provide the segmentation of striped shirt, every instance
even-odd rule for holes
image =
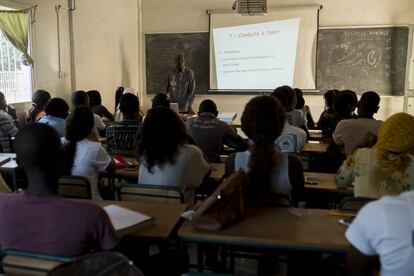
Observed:
[[[13,121],[12,117],[3,110],[0,110],[0,141],[1,151],[4,152],[11,152],[9,137],[13,137],[17,134],[18,130]]]
[[[106,131],[107,143],[107,149],[109,152],[113,150],[124,150],[129,151],[135,149],[135,136],[139,126],[139,122],[136,120],[124,120],[122,121],[113,123],[108,126]]]

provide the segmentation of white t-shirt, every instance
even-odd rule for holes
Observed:
[[[99,132],[105,130],[106,127],[102,119],[99,115],[95,114],[92,114],[94,115],[94,129],[95,133],[97,136],[97,137],[101,136],[99,134]]]
[[[181,190],[184,194],[185,201],[191,203],[193,202],[195,188],[199,187],[204,177],[210,169],[209,165],[204,159],[201,151],[197,146],[185,144],[186,145],[180,146],[176,155],[174,164],[166,163],[160,166],[156,165],[152,168],[153,173],[149,172],[145,160],[141,161],[138,180],[138,184],[146,184],[166,186],[174,186],[181,187]]]
[[[302,152],[303,147],[306,141],[307,136],[305,131],[304,130],[297,127],[291,125],[286,121],[282,132],[280,136],[276,139],[275,144],[277,144],[283,153],[284,152],[295,152],[299,153]]]
[[[287,195],[289,198],[291,195],[292,186],[289,178],[289,166],[288,153],[282,153],[280,162],[276,170],[272,176],[272,180],[271,189],[274,194]],[[235,162],[234,171],[237,171],[241,169],[245,172],[248,173],[250,170],[248,165],[250,160],[251,154],[249,150],[244,152],[237,152],[235,158]]]
[[[99,142],[91,141],[87,139],[83,139],[77,143],[75,156],[74,160],[74,164],[72,170],[72,175],[81,176],[86,177],[89,181],[91,185],[92,199],[96,200],[100,200],[102,199],[98,190],[98,180],[99,172],[103,172],[111,162],[111,158]]]
[[[285,113],[286,120],[288,121],[290,125],[301,128],[302,126],[306,126],[306,123],[304,113],[303,115],[302,111],[295,109],[292,110]]]
[[[410,276],[414,275],[414,191],[410,191],[404,193],[397,197],[386,196],[381,199],[368,204],[360,211],[355,219],[346,232],[346,237],[350,243],[362,253],[369,256],[379,255],[381,266],[381,276]]]
[[[380,127],[383,122],[378,120],[366,118],[360,118],[356,119],[349,119],[340,121],[337,125],[334,132],[332,137],[336,144],[344,146],[344,152],[347,156],[354,152],[357,147],[364,141],[366,134],[370,133],[375,136],[378,136],[378,131]]]

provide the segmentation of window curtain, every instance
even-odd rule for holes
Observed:
[[[0,11],[0,29],[3,34],[10,42],[10,43],[20,51],[22,55],[22,63],[27,66],[31,65],[33,63],[33,59],[29,54],[29,34],[28,36],[29,28],[29,18],[28,11]]]

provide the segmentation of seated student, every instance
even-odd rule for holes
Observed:
[[[414,206],[414,191],[410,191],[397,196],[388,196],[384,197],[379,200],[369,203],[360,210],[357,216],[347,230],[345,236],[352,246],[347,255],[348,261],[348,274],[354,276],[379,275],[375,273],[380,268],[380,276],[395,276],[393,275],[405,276],[414,275],[414,268],[413,261],[414,257],[413,236],[414,222],[413,218]]]
[[[85,106],[89,108],[90,107],[89,98],[86,92],[81,90],[80,90],[73,93],[71,98],[72,104],[72,109],[73,109],[80,106]],[[93,114],[94,120],[94,131],[97,137],[98,136],[103,135],[104,137],[105,133],[106,127],[102,120],[100,116],[96,114]]]
[[[120,86],[120,88],[119,86],[115,92],[115,105],[114,114],[117,114],[120,101],[120,100],[122,96],[124,91],[124,87]]]
[[[54,128],[58,133],[60,137],[64,137],[64,132],[66,124],[66,119],[68,115],[69,107],[65,100],[58,98],[53,98],[48,101],[45,109],[46,115],[41,118],[38,122],[41,123],[47,124]]]
[[[199,108],[198,117],[194,117],[187,120],[186,124],[188,132],[190,135],[208,158],[210,162],[221,162],[220,157],[220,152],[223,146],[226,145],[238,151],[244,151],[248,149],[248,144],[236,132],[233,128],[226,123],[217,119],[218,112],[216,104],[211,100],[208,99],[201,102]]]
[[[1,91],[0,94],[0,142],[1,152],[6,153],[12,152],[9,139],[10,137],[14,137],[18,132],[18,128],[16,126],[12,117],[6,110],[8,106],[6,101],[5,96]]]
[[[356,197],[360,197],[377,198],[383,195],[387,195],[398,194],[404,191],[411,190],[414,186],[414,131],[414,117],[405,113],[397,113],[387,119],[380,128],[376,145],[372,148],[364,148],[358,149],[344,161],[338,172],[335,180],[338,187],[344,188],[352,184],[354,185],[354,193]]]
[[[323,112],[321,114],[319,119],[317,123],[317,128],[322,130],[322,134],[326,135],[324,136],[329,136],[327,135],[331,129],[327,129],[331,126],[330,122],[335,119],[334,118],[334,112],[333,107],[335,98],[338,93],[339,95],[339,90],[329,90],[324,93],[325,108]]]
[[[168,95],[164,93],[159,93],[155,95],[152,100],[152,108],[154,108],[158,106],[163,106],[169,108],[170,108],[170,100]]]
[[[28,123],[32,122],[36,122],[42,117],[47,114],[45,112],[46,105],[49,99],[51,98],[50,93],[44,90],[38,90],[33,94],[32,99],[32,106],[29,110],[26,116],[26,122]]]
[[[109,250],[117,246],[118,242],[117,236],[108,216],[103,209],[93,204],[65,199],[57,196],[57,183],[62,165],[61,144],[57,132],[52,128],[44,124],[30,124],[23,128],[16,137],[15,146],[18,161],[25,171],[29,182],[26,191],[21,193],[8,193],[0,194],[0,218],[1,222],[0,233],[0,249],[12,249],[61,256],[77,256],[88,253],[94,250]]]
[[[126,94],[131,94],[136,95],[138,94],[136,90],[133,88],[127,88],[119,87],[116,92],[116,96],[115,100],[116,100],[115,116],[114,116],[116,121],[118,121],[122,120],[122,113],[120,112],[119,105],[121,97]],[[143,115],[144,114],[140,114],[141,118]]]
[[[108,120],[110,121],[114,121],[114,115],[108,111],[106,107],[102,105],[102,100],[100,92],[96,90],[91,90],[87,92],[89,98],[91,111],[95,114],[99,115],[101,118],[104,117]]]
[[[109,125],[106,131],[107,143],[107,150],[110,151],[117,150],[130,151],[135,149],[135,143],[136,141],[135,136],[139,126],[142,119],[139,113],[139,102],[138,97],[133,94],[128,93],[122,96],[120,102],[120,110],[123,116],[123,120],[121,121],[115,122]]]
[[[292,88],[289,86],[283,86],[277,87],[272,94],[279,93],[280,93],[284,94],[287,100],[287,105],[288,103],[286,110],[285,117],[291,125],[301,128],[306,132],[308,132],[304,115],[300,110],[294,109],[296,105],[297,100],[296,95]]]
[[[372,91],[364,93],[358,103],[358,118],[354,119],[347,119],[339,122],[336,127],[332,137],[336,144],[343,147],[345,155],[348,155],[354,152],[354,150],[362,144],[368,139],[372,139],[378,135],[378,131],[383,121],[374,120],[373,116],[379,109],[380,98],[378,94]]]
[[[298,153],[302,152],[305,143],[307,139],[307,134],[303,129],[290,125],[287,119],[285,117],[285,121],[282,133],[280,135],[275,141],[275,144],[277,144],[282,152],[294,152]],[[271,96],[275,97],[279,102],[282,106],[285,111],[288,107],[288,102],[286,96],[282,93],[278,92],[276,93],[272,93]]]
[[[138,154],[140,162],[138,181],[139,184],[144,184],[176,186],[180,187],[186,202],[192,204],[194,197],[195,189],[200,186],[204,178],[210,170],[208,163],[204,160],[202,152],[198,147],[188,144],[186,130],[184,124],[175,112],[168,108],[162,107],[157,107],[149,111],[142,124],[140,140],[138,143]]]
[[[284,110],[277,100],[270,96],[259,96],[250,100],[247,104],[241,118],[242,130],[247,135],[251,142],[249,151],[234,153],[226,160],[226,176],[242,168],[248,174],[250,181],[249,185],[251,200],[256,203],[271,201],[274,195],[281,195],[294,198],[294,202],[301,197],[304,184],[303,170],[300,162],[295,156],[285,153],[281,153],[274,143],[282,132],[285,123]]]
[[[309,106],[305,104],[305,100],[303,96],[303,92],[302,90],[298,88],[295,88],[293,89],[296,95],[297,101],[295,108],[296,109],[301,111],[304,115],[304,116],[308,129],[314,129],[315,127],[315,123],[312,115]]]
[[[79,106],[74,109],[68,117],[65,132],[65,138],[67,142],[64,146],[64,169],[63,174],[70,175],[82,176],[88,179],[91,185],[92,198],[96,200],[101,200],[102,198],[99,192],[98,181],[99,173],[105,171],[111,173],[115,170],[115,165],[111,158],[106,151],[98,141],[93,131],[94,121],[93,115],[89,108],[85,106]]]
[[[323,136],[327,137],[331,137],[338,123],[342,120],[349,119],[353,119],[357,117],[353,113],[356,107],[358,100],[355,92],[348,90],[344,90],[335,95],[333,107],[334,115],[327,117],[325,121],[321,124],[321,128]]]

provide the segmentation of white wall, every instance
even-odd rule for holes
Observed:
[[[36,12],[36,21],[34,25],[34,55],[35,89],[45,89],[51,92],[52,96],[61,97],[69,101],[72,90],[84,90],[97,89],[101,92],[104,104],[111,110],[114,106],[114,92],[119,85],[138,87],[138,0],[98,0],[76,1],[77,6],[74,12],[74,53],[76,73],[76,87],[71,88],[71,76],[68,10],[62,9],[60,13],[61,47],[61,59],[63,76],[59,77],[58,62],[57,23],[55,5],[68,6],[68,0],[0,0],[0,4],[17,8],[23,8],[37,5]]]
[[[140,90],[144,95],[144,104],[147,108],[150,104],[149,97],[144,93],[146,84],[139,80],[145,78],[145,71],[140,57],[143,53],[143,33],[160,32],[175,32],[208,31],[208,17],[205,11],[209,9],[229,9],[234,0],[88,0],[78,1],[74,17],[75,60],[77,89],[99,89],[102,93],[104,102],[111,110],[114,99],[113,93],[118,85],[131,86]],[[23,7],[37,4],[35,31],[35,89],[42,88],[50,91],[53,95],[69,99],[71,92],[70,77],[70,64],[68,26],[68,12],[61,10],[62,69],[65,75],[60,79],[58,75],[57,42],[57,31],[55,5],[67,6],[67,0],[0,0],[0,3]],[[329,26],[393,25],[414,23],[414,2],[410,0],[350,0],[344,1],[320,0],[316,2],[323,5],[320,15],[320,26]],[[245,104],[252,96],[217,95],[212,97],[222,111],[237,111],[240,116]],[[383,97],[379,117],[383,119],[390,114],[402,110],[403,97]],[[310,0],[267,0],[269,7],[316,4]],[[311,107],[316,119],[324,106],[320,96],[306,96],[307,102]],[[194,104],[196,109],[201,100],[208,96],[197,96]],[[142,26],[138,23],[142,21]]]
[[[320,27],[335,26],[400,25],[414,23],[414,2],[410,0],[366,0],[362,1],[356,0],[339,1],[329,0],[320,0],[316,2],[309,0],[268,0],[268,7],[288,6],[299,5],[320,4],[324,6],[320,13]],[[156,32],[179,32],[208,31],[208,16],[205,10],[212,9],[230,9],[234,1],[230,0],[142,0],[142,34]],[[199,102],[208,97],[216,101],[221,111],[236,111],[240,116],[245,104],[252,96],[219,95],[213,96],[201,95],[196,97],[194,108],[197,109]],[[403,111],[403,97],[382,97],[380,110],[377,118],[384,119],[392,113]],[[319,115],[323,109],[323,103],[322,96],[306,96],[305,99],[310,106],[315,119],[319,118]],[[150,97],[146,95],[144,103],[148,108],[150,104]],[[144,74],[144,68],[140,71]]]
[[[118,86],[132,87],[138,88],[138,13],[137,0],[88,0],[86,1],[77,1],[77,8],[74,14],[75,54],[75,61],[77,89],[87,90],[96,89],[100,91],[102,95],[104,105],[113,110],[115,95],[115,91]]]

